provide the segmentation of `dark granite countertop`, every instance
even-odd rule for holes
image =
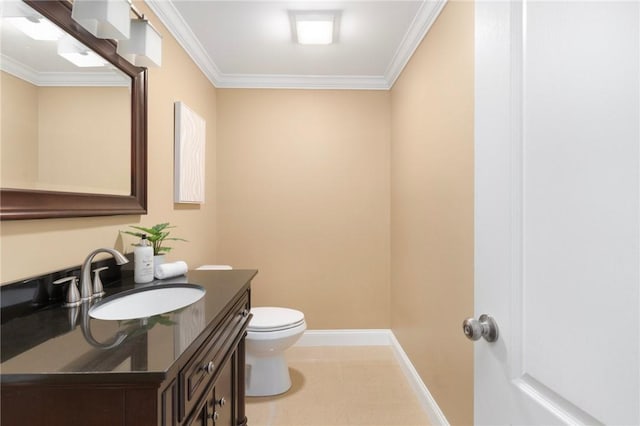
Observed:
[[[206,289],[206,295],[194,304],[179,310],[150,318],[125,321],[88,320],[89,339],[81,321],[89,309],[85,306],[73,310],[57,304],[3,322],[0,329],[1,349],[0,378],[2,382],[50,381],[54,382],[64,377],[73,376],[73,381],[95,380],[98,375],[103,381],[163,381],[178,359],[192,356],[198,347],[207,338],[207,333],[201,333],[208,325],[219,320],[230,308],[239,295],[249,289],[251,279],[257,274],[256,270],[195,271],[181,277],[165,280],[157,280],[149,284],[137,285],[128,277],[109,287],[105,287],[108,296],[133,288],[170,283],[187,283],[200,285]],[[127,333],[127,338],[119,345],[110,349],[105,348],[119,333]]]

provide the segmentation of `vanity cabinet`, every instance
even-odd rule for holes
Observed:
[[[234,403],[232,396],[234,394],[233,367],[233,362],[224,366],[221,371],[220,375],[215,384],[197,407],[193,414],[192,418],[187,421],[186,425],[191,426],[235,426],[237,423],[235,416]]]
[[[244,410],[244,355],[240,356],[238,352],[244,353],[244,338],[250,317],[248,293],[236,302],[231,310],[220,323],[213,334],[213,338],[207,340],[178,373],[178,391],[171,390],[172,406],[177,406],[177,410],[171,409],[171,417],[165,413],[162,426],[181,424],[188,425],[246,425]]]
[[[213,275],[212,284],[220,281],[219,286],[208,287],[203,310],[203,328],[167,367],[157,370],[153,364],[157,362],[157,350],[168,345],[174,351],[184,329],[178,317],[170,317],[174,325],[154,328],[123,343],[121,347],[106,351],[96,350],[79,358],[91,360],[81,368],[73,367],[73,372],[61,372],[22,374],[2,374],[0,425],[95,426],[196,426],[244,426],[248,423],[245,414],[245,336],[250,317],[250,281],[255,271],[243,275],[238,272],[223,281],[223,274]],[[123,363],[129,364],[130,372],[118,370]],[[205,275],[196,275],[203,283]]]

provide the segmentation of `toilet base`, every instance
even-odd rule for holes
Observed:
[[[281,394],[289,390],[291,386],[291,381],[286,361],[283,352],[272,356],[257,356],[247,353],[246,356],[246,381],[245,396],[269,396]]]

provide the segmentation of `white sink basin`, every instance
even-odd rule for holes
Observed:
[[[190,305],[202,298],[207,293],[203,287],[191,284],[169,284],[165,285],[159,285],[126,291],[100,301],[89,310],[89,315],[93,318],[104,320],[125,320],[149,317],[173,311]]]

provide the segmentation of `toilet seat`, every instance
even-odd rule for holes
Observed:
[[[253,332],[271,332],[292,329],[300,326],[305,322],[303,313],[297,310],[287,308],[267,307],[258,307],[250,309],[253,315],[247,330]]]

